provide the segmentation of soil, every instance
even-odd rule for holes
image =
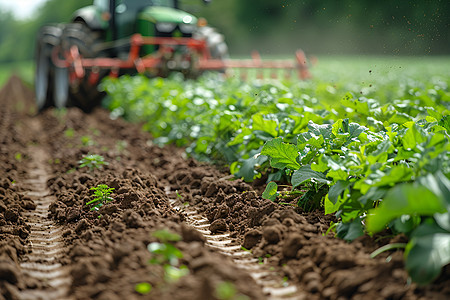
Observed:
[[[325,216],[320,210],[309,213],[288,205],[282,205],[260,198],[262,185],[250,185],[232,177],[221,169],[186,157],[183,150],[173,146],[159,147],[153,144],[151,136],[141,130],[139,125],[111,119],[107,111],[98,108],[88,115],[76,108],[59,111],[51,109],[36,115],[33,92],[16,77],[12,77],[0,92],[0,299],[393,299],[450,299],[450,268],[446,267],[439,278],[430,286],[420,287],[410,281],[404,269],[402,250],[390,251],[371,259],[370,253],[387,243],[405,240],[403,236],[395,239],[363,237],[349,244],[326,232],[334,216]],[[183,256],[171,264],[188,274],[176,280],[165,266],[170,263],[149,250],[149,244],[180,249]],[[96,211],[85,204],[94,198],[91,188],[103,183],[113,188],[110,201]],[[101,169],[80,167],[79,161],[87,154],[101,154],[107,163]],[[154,233],[164,229],[181,237],[172,241],[165,241]],[[150,292],[138,292],[136,287],[143,283],[151,284]]]

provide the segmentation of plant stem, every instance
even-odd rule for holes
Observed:
[[[403,248],[403,249],[405,248],[407,244],[405,243],[395,243],[391,244],[388,244],[377,249],[370,254],[371,259],[372,258],[376,258],[375,257],[383,252],[388,251],[394,249]]]

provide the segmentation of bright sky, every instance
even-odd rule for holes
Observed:
[[[41,5],[47,1],[48,0],[0,0],[0,8],[12,11],[15,16],[20,19],[25,19],[31,16],[36,9]]]

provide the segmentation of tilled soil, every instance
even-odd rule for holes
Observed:
[[[99,109],[88,115],[75,108],[64,111],[50,110],[35,115],[32,91],[14,76],[0,92],[0,245],[0,299],[450,299],[450,268],[445,268],[439,279],[429,287],[419,287],[409,281],[403,266],[403,252],[399,250],[384,253],[373,259],[369,258],[370,252],[394,240],[380,237],[365,237],[349,243],[325,234],[333,216],[324,216],[322,211],[306,213],[292,207],[279,205],[260,197],[261,186],[251,186],[214,167],[185,157],[183,150],[170,146],[161,148],[152,144],[151,136],[141,131],[139,126],[120,120],[111,120],[107,111]],[[164,229],[181,236],[181,240],[170,242],[184,254],[178,264],[188,267],[189,273],[178,280],[169,278],[163,263],[149,262],[156,257],[146,247],[153,242],[161,242],[153,233]],[[114,188],[111,202],[92,212],[85,204],[93,198],[91,188],[103,183]],[[86,154],[101,154],[109,164],[100,169],[80,168],[78,161]],[[141,283],[151,283],[152,290],[145,294],[138,293],[135,286]]]

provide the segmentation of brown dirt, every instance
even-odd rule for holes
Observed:
[[[180,194],[182,202],[205,217],[203,221],[210,236],[228,233],[234,245],[241,245],[251,251],[251,257],[256,258],[275,279],[298,288],[288,299],[450,299],[450,268],[446,268],[441,276],[433,285],[421,288],[409,282],[403,264],[401,251],[385,253],[374,259],[369,258],[370,253],[391,240],[365,237],[350,244],[325,234],[332,217],[319,212],[307,213],[262,199],[253,187],[239,180],[229,180],[229,175],[212,166],[184,158],[183,150],[170,146],[162,148],[153,145],[149,135],[141,131],[139,126],[120,120],[110,120],[108,112],[98,109],[88,115],[77,109],[63,111],[49,110],[34,116],[33,94],[14,76],[0,93],[0,299],[46,299],[50,299],[52,285],[24,267],[34,251],[32,213],[39,211],[40,195],[30,196],[36,187],[31,186],[32,174],[45,174],[48,178],[45,188],[54,201],[50,205],[46,224],[52,228],[61,228],[61,246],[50,245],[61,249],[53,262],[43,260],[38,268],[59,266],[69,271],[58,279],[68,283],[66,297],[72,299],[232,299],[270,299],[250,267],[244,268],[230,256],[221,254],[193,225],[189,210],[176,209],[170,200]],[[146,245],[159,240],[151,234],[160,229],[167,229],[182,236],[181,240],[173,243],[184,254],[179,263],[188,266],[189,274],[174,282],[166,280],[163,265],[148,263],[153,257]],[[91,199],[92,192],[89,188],[103,183],[114,188],[113,201],[91,212],[85,203]],[[109,164],[100,169],[79,168],[78,160],[88,153],[102,155]],[[232,283],[236,291],[233,298],[219,297],[217,293],[225,282]],[[146,296],[135,291],[136,283],[149,282],[153,288]]]

